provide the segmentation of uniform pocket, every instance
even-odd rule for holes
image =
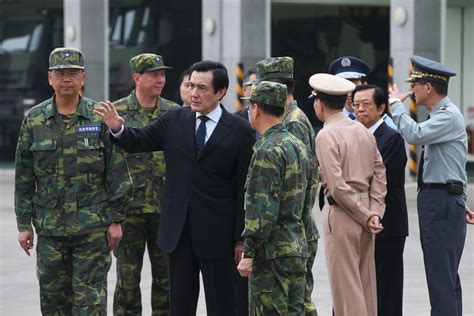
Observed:
[[[104,170],[105,161],[104,158],[104,143],[100,139],[94,138],[77,138],[77,164],[79,172],[90,173],[102,173]]]
[[[33,165],[35,173],[38,176],[49,174],[53,173],[55,171],[56,161],[56,152],[57,144],[56,140],[50,139],[46,139],[44,140],[40,140],[33,142],[29,150],[33,153],[34,160]]]

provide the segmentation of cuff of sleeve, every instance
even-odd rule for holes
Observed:
[[[244,248],[243,257],[246,258],[254,258],[255,254],[255,250],[252,245],[253,245],[253,243],[250,239],[246,238],[244,242]]]
[[[122,134],[124,129],[124,125],[122,125],[120,129],[121,130],[119,130],[115,132],[111,129],[110,130],[111,135],[115,138],[120,138]]]
[[[17,217],[17,225],[18,231],[33,231],[33,229],[30,218],[23,218]]]
[[[392,105],[397,102],[401,102],[402,101],[398,98],[389,98],[389,104]]]
[[[124,220],[125,216],[125,208],[123,205],[125,204],[118,202],[120,201],[115,201],[111,202],[111,212],[112,216],[111,221],[113,223],[120,223]]]

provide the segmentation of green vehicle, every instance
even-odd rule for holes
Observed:
[[[47,82],[48,60],[50,52],[56,47],[64,46],[63,24],[63,0],[0,0],[0,161],[13,161],[17,139],[23,115],[28,109],[51,96],[53,92]],[[110,26],[109,30],[110,56],[109,74],[110,82],[110,99],[114,100],[126,96],[133,87],[128,63],[130,58],[138,53],[151,52],[160,54],[165,58],[165,62],[175,68],[167,74],[167,84],[162,96],[169,99],[176,99],[178,88],[177,78],[182,71],[193,63],[201,59],[201,1],[183,0],[178,2],[157,0],[109,0]]]

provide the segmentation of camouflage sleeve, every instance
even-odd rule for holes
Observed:
[[[269,238],[272,228],[278,217],[279,207],[279,193],[282,188],[282,178],[280,172],[281,168],[279,162],[277,154],[272,151],[256,151],[255,158],[249,172],[248,184],[246,193],[245,212],[245,228],[243,233],[244,241],[244,253],[246,257],[254,257],[256,252]]]
[[[312,211],[315,202],[317,189],[318,185],[318,176],[316,159],[314,157],[310,172],[310,176],[306,190],[305,194],[304,205],[303,209],[302,218],[305,229],[305,233],[308,241],[313,241],[319,239],[319,234]]]
[[[36,183],[34,171],[33,156],[30,150],[32,139],[31,129],[28,123],[28,117],[25,117],[22,124],[16,150],[15,173],[15,208],[18,230],[21,231],[33,231],[32,224],[33,209],[32,198],[34,194],[36,186]]]
[[[130,201],[132,194],[132,184],[131,179],[124,155],[121,153],[120,149],[115,146],[113,146],[107,134],[105,134],[104,139],[106,154],[105,152],[106,162],[106,188],[109,198],[112,215],[111,222],[121,222],[125,218],[128,202]],[[109,130],[103,127],[103,130]]]
[[[311,140],[310,137],[311,137],[305,125],[302,123],[298,121],[289,121],[285,123],[285,126],[290,133],[302,142],[307,146],[309,146],[315,140]]]

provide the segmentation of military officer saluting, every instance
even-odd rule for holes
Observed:
[[[152,272],[152,295],[151,302],[153,314],[165,315],[169,313],[169,287],[166,255],[158,246],[155,241],[157,236],[161,210],[160,202],[163,189],[165,169],[165,162],[163,152],[141,153],[129,154],[123,150],[132,179],[134,196],[127,206],[127,214],[123,223],[123,238],[115,253],[117,260],[117,282],[114,297],[114,315],[140,314],[142,310],[141,300],[140,283],[145,246],[148,250]],[[180,107],[175,103],[160,96],[166,82],[166,70],[172,68],[164,65],[163,59],[160,55],[145,53],[133,57],[130,61],[132,76],[135,83],[135,89],[126,97],[114,102],[117,112],[127,121],[127,125],[131,127],[144,127],[157,119],[170,109]]]
[[[73,48],[57,48],[50,54],[48,80],[55,92],[53,97],[35,106],[26,114],[21,127],[16,153],[15,196],[15,210],[19,232],[18,241],[28,256],[34,241],[33,225],[38,236],[37,253],[37,272],[40,288],[41,311],[43,315],[105,315],[107,311],[107,276],[111,263],[110,251],[116,247],[122,235],[120,223],[124,216],[124,207],[132,190],[124,156],[116,152],[110,141],[108,127],[92,112],[96,102],[81,96],[80,92],[85,82],[84,59],[81,52]]]
[[[447,315],[462,315],[462,299],[461,286],[458,270],[466,235],[466,219],[470,224],[474,224],[474,213],[464,204],[467,198],[466,189],[467,177],[466,173],[467,141],[463,116],[457,107],[447,96],[449,78],[457,74],[435,61],[416,55],[411,58],[414,69],[407,81],[411,83],[411,92],[401,93],[395,85],[389,96],[394,122],[408,144],[424,145],[419,168],[419,191],[417,199],[421,242],[422,246],[431,307],[431,316]],[[418,123],[407,114],[402,103],[409,95],[414,95],[417,105],[424,105],[430,112],[428,120]]]
[[[303,221],[305,199],[311,188],[308,181],[312,166],[310,158],[304,144],[289,132],[282,123],[287,95],[285,84],[266,81],[262,81],[253,85],[250,97],[249,119],[253,129],[259,132],[261,136],[255,144],[246,184],[245,207],[244,251],[243,258],[237,267],[242,276],[249,277],[249,315],[304,315],[304,302],[306,267],[308,248]]]

